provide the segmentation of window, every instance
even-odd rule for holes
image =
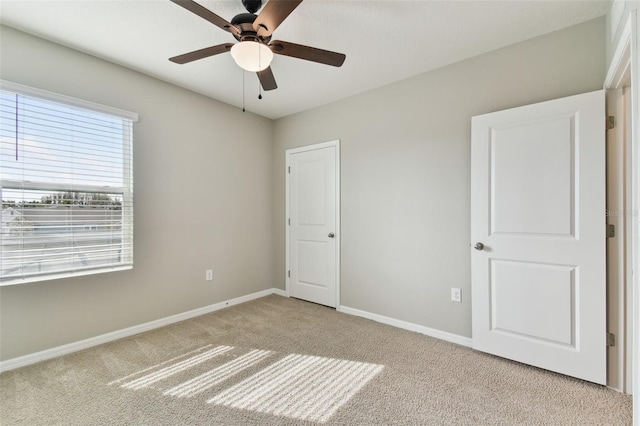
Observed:
[[[133,262],[132,123],[138,119],[135,114],[0,80],[0,192],[2,203],[2,219],[0,231],[0,284],[4,285],[132,268]]]

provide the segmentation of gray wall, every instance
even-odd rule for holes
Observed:
[[[5,27],[0,27],[1,78],[43,89],[136,112],[141,116],[134,129],[135,257],[133,270],[129,271],[11,286],[0,288],[0,359],[5,360],[183,312],[272,287],[272,163],[272,122],[124,68]],[[204,282],[206,268],[215,269],[214,283]],[[238,136],[237,128],[244,130],[242,136]]]
[[[322,107],[277,120],[274,127],[273,173],[274,193],[274,284],[284,289],[285,149],[336,139],[341,139],[341,218],[342,231],[341,305],[464,336],[471,336],[470,263],[469,245],[470,221],[470,119],[475,115],[600,89],[605,79],[605,19],[600,19],[504,48]],[[463,304],[450,302],[450,287],[462,287]]]

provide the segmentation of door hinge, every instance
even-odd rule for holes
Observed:
[[[607,333],[607,346],[610,347],[615,347],[616,345],[616,338],[615,334],[611,333]]]
[[[606,121],[606,129],[609,130],[615,128],[615,116],[607,116]]]
[[[290,166],[289,168],[288,166],[288,172],[290,175],[291,170]]]
[[[290,271],[289,269],[287,276],[288,275],[289,278],[291,276]]]
[[[290,227],[291,222],[290,217],[288,220],[288,224]]]
[[[615,237],[615,225],[611,224],[607,224],[606,230],[606,234],[607,238],[611,238]]]

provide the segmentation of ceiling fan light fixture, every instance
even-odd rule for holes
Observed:
[[[269,47],[262,43],[254,41],[242,41],[233,45],[230,52],[237,65],[246,70],[252,72],[256,72],[261,71],[269,67],[273,57],[273,53]]]

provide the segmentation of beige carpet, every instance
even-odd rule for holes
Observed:
[[[632,398],[603,387],[480,353],[460,346],[341,313],[313,304],[274,295],[204,316],[0,375],[0,425],[320,425],[441,425],[464,424],[497,425],[612,425],[631,424]]]

